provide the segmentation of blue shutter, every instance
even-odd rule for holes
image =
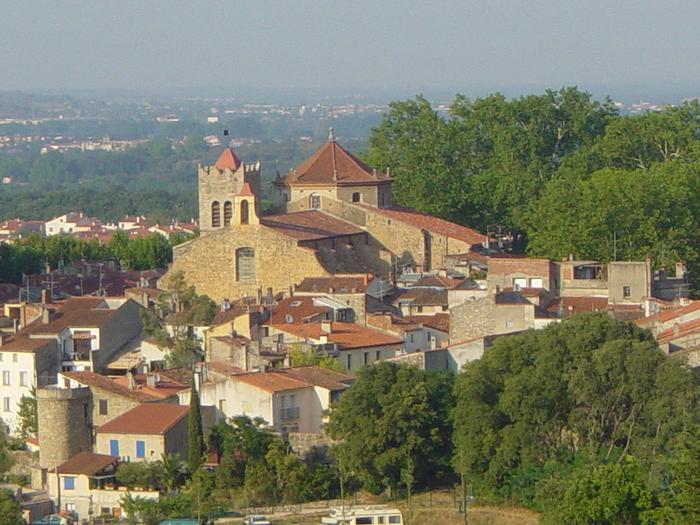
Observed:
[[[63,478],[64,482],[64,490],[74,490],[75,488],[75,477],[65,477]]]
[[[118,440],[110,440],[110,454],[113,456],[119,456],[119,444]]]
[[[139,458],[144,458],[145,456],[145,442],[137,439],[136,444],[136,457]]]

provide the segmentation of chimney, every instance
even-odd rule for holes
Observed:
[[[136,388],[136,384],[134,376],[132,372],[128,371],[126,375],[127,382],[127,386],[130,390],[134,390]]]
[[[366,287],[367,286],[369,281],[369,275],[366,273],[364,274],[363,283]]]
[[[677,337],[680,333],[680,325],[677,321],[674,325],[673,329],[673,333],[674,337]]]
[[[50,302],[48,291],[46,289],[42,289],[41,292],[41,304],[45,305],[46,304]]]
[[[19,328],[19,320],[15,318],[14,320],[13,318],[13,332],[16,333],[18,332]]]
[[[42,318],[42,324],[48,324],[51,322],[52,318],[51,312],[48,308],[44,307],[42,309],[42,314],[41,320]]]
[[[153,373],[148,373],[146,379],[146,383],[149,388],[156,388],[157,384],[158,378],[157,374]]]
[[[3,346],[6,341],[7,341],[8,335],[1,332],[0,333],[0,346]]]
[[[332,322],[329,320],[322,320],[320,324],[321,324],[321,331],[326,333],[328,334],[332,333]]]

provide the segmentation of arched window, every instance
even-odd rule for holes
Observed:
[[[321,206],[321,200],[319,195],[317,194],[311,194],[309,198],[309,208],[312,209],[319,209]]]
[[[243,224],[248,224],[249,222],[249,205],[247,200],[242,200],[240,206],[240,223]]]
[[[224,203],[224,226],[226,226],[230,225],[232,217],[232,204],[229,200]]]
[[[352,195],[352,201],[353,203],[357,203],[361,202],[361,193],[359,192],[353,192]]]
[[[255,260],[254,249],[249,247],[244,247],[236,250],[236,280],[240,282],[255,281]]]
[[[211,223],[214,228],[220,227],[221,224],[220,219],[220,205],[218,201],[214,201],[212,204],[211,219]]]

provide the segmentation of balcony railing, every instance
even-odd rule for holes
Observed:
[[[280,419],[283,421],[295,420],[299,419],[300,415],[300,407],[288,407],[280,409]]]
[[[90,357],[89,352],[69,352],[63,354],[63,361],[90,361]]]

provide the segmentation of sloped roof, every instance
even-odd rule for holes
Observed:
[[[299,212],[262,217],[260,223],[280,233],[301,241],[316,240],[351,235],[365,234],[363,230],[349,223],[317,210]]]
[[[700,300],[696,301],[693,301],[686,305],[681,307],[677,307],[665,310],[662,311],[654,315],[642,318],[635,321],[639,326],[647,326],[652,323],[657,322],[667,322],[677,318],[681,318],[685,315],[689,314],[698,310],[700,310]]]
[[[331,322],[331,332],[323,331],[321,323],[296,323],[280,325],[270,325],[278,330],[292,334],[298,337],[307,339],[320,340],[321,336],[326,336],[329,343],[337,344],[339,350],[399,344],[403,343],[402,339],[384,333],[378,330],[362,326],[354,323],[338,322]]]
[[[254,194],[248,182],[245,182],[241,189],[238,193],[239,196],[254,196]]]
[[[32,338],[21,335],[16,335],[5,341],[0,347],[0,352],[32,353],[47,345],[54,345],[56,344],[54,339],[37,338]]]
[[[187,415],[190,407],[181,405],[166,403],[150,403],[140,405],[109,421],[96,429],[98,433],[140,434],[155,435],[160,435],[165,433]]]
[[[311,384],[317,386],[331,390],[342,390],[348,388],[353,379],[350,375],[336,371],[324,368],[314,365],[302,365],[280,370],[281,372]]]
[[[269,324],[285,324],[297,322],[302,322],[309,318],[332,310],[329,306],[315,305],[313,296],[295,296],[284,299],[277,304],[271,314]],[[287,321],[289,315],[292,321]]]
[[[91,476],[95,475],[99,473],[109,466],[116,463],[120,458],[114,456],[89,452],[79,452],[57,467],[58,474],[71,474]]]
[[[427,327],[447,333],[449,333],[450,321],[450,317],[449,313],[438,313],[431,315],[416,315],[406,317],[412,322],[421,324]]]
[[[153,401],[158,398],[156,397],[135,389],[131,389],[123,385],[116,382],[108,377],[102,375],[91,371],[66,371],[60,373],[64,376],[86,386],[103,390],[115,395],[121,396],[139,402],[144,402]]]
[[[411,209],[394,206],[390,208],[377,208],[360,204],[356,204],[368,210],[398,221],[403,222],[418,228],[422,229],[464,242],[471,245],[478,245],[486,241],[487,237],[473,229],[436,217],[421,213]]]
[[[334,274],[336,275],[325,277],[306,277],[295,287],[295,291],[306,293],[310,292],[321,293],[364,293],[369,285],[373,280],[374,276],[370,274]]]
[[[234,171],[238,169],[241,165],[241,161],[234,152],[232,148],[228,147],[223,150],[223,151],[218,159],[214,165],[217,169],[230,169]]]
[[[310,184],[314,185],[379,184],[391,182],[392,178],[380,172],[375,171],[339,145],[331,135],[328,141],[309,158],[287,174],[282,183],[288,185]]]
[[[700,332],[700,319],[695,319],[669,328],[659,333],[656,340],[660,343],[666,342]]]
[[[272,393],[290,390],[294,390],[311,387],[311,385],[304,381],[283,373],[276,371],[268,371],[266,372],[254,372],[234,375],[233,379],[268,392]]]

